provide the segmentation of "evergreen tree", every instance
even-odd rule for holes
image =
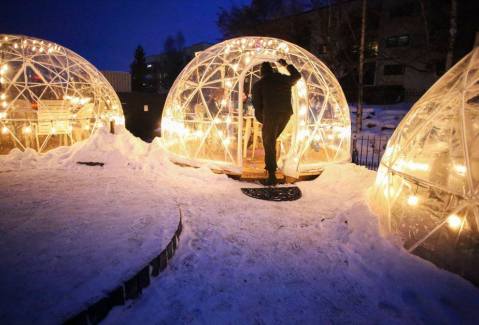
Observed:
[[[140,45],[135,49],[134,60],[130,66],[131,72],[131,82],[133,91],[146,91],[146,86],[145,79],[147,72],[144,49]]]
[[[160,68],[164,75],[161,81],[161,86],[165,89],[169,89],[172,85],[180,72],[187,62],[184,53],[184,38],[183,33],[179,32],[174,36],[168,36],[164,43],[164,52],[163,50],[164,59],[161,63]]]

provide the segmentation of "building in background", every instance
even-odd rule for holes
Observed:
[[[130,92],[132,91],[131,86],[131,75],[129,72],[119,71],[101,71],[101,72],[105,77],[117,93],[122,92]]]
[[[368,0],[364,74],[364,100],[370,103],[391,103],[403,101],[415,101],[444,73],[449,39],[449,1],[441,0],[406,0],[402,1],[392,0]],[[307,49],[327,64],[339,80],[349,100],[355,102],[358,87],[357,74],[362,0],[337,1],[298,14],[267,20],[255,26],[249,31],[247,26],[237,36],[258,34],[280,38],[293,42]],[[471,14],[478,6],[479,2],[472,1],[459,3],[457,19],[458,29],[454,53],[454,61],[458,60],[473,48],[475,35],[479,28],[477,20]]]
[[[152,141],[156,135],[155,131],[159,126],[161,115],[166,97],[166,95],[153,92],[132,92],[131,85],[131,76],[129,72],[113,71],[101,71],[116,92],[120,100],[125,118],[125,123],[126,127],[131,133],[145,141]]]

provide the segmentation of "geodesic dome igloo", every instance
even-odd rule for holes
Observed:
[[[479,235],[478,231],[479,221],[479,48],[476,48],[441,77],[412,108],[399,125],[389,142],[379,168],[371,199],[373,209],[378,212],[381,226],[384,231],[398,234],[407,249],[444,267],[462,274],[479,284]]]
[[[292,89],[292,97],[294,114],[278,142],[279,153],[278,164],[284,174],[294,177],[322,168],[326,164],[350,161],[350,135],[351,131],[349,111],[343,91],[331,71],[315,56],[298,46],[278,39],[266,37],[244,37],[225,41],[196,54],[194,58],[184,69],[176,80],[168,95],[163,112],[161,126],[163,142],[171,154],[171,159],[180,163],[196,166],[206,165],[239,175],[245,171],[264,170],[264,153],[261,142],[261,125],[254,118],[254,110],[251,104],[251,92],[252,86],[260,76],[259,72],[261,63],[266,61],[273,62],[281,73],[288,73],[285,67],[275,64],[281,58],[294,65],[301,73],[302,77]]]
[[[124,120],[120,102],[115,92],[108,82],[96,68],[77,54],[57,44],[48,41],[25,36],[13,35],[0,35],[0,153],[7,153],[13,148],[25,149],[32,148],[40,152],[86,139],[98,128],[105,126],[112,120],[122,124]]]

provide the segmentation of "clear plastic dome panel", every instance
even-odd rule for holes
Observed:
[[[42,152],[63,145],[68,145],[86,139],[97,129],[114,120],[118,123],[124,122],[120,101],[112,88],[100,72],[85,60],[75,53],[54,43],[25,36],[9,35],[0,35],[0,153],[4,154],[15,148],[22,150],[29,148]]]
[[[349,111],[343,92],[333,75],[322,62],[300,47],[277,39],[261,37],[244,37],[223,42],[197,54],[182,72],[175,82],[166,101],[162,119],[162,137],[174,160],[192,165],[211,165],[227,171],[239,173],[245,170],[262,170],[264,155],[261,138],[261,125],[254,117],[254,109],[251,103],[251,92],[253,84],[260,78],[260,64],[265,61],[274,62],[278,71],[287,74],[287,69],[276,64],[280,58],[284,58],[301,72],[302,77],[292,89],[293,105],[294,114],[278,142],[278,164],[293,177],[305,171],[321,168],[325,163],[350,161],[350,124]]]
[[[407,249],[444,267],[460,273],[479,283],[479,273],[475,267],[479,258],[479,87],[479,49],[477,48],[468,55],[445,74],[412,108],[398,127],[389,142],[379,168],[375,185],[371,192],[373,209],[379,214],[382,229],[386,232],[391,232],[399,236]]]

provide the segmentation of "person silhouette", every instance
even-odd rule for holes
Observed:
[[[263,62],[261,66],[261,79],[254,84],[252,90],[252,100],[256,119],[263,124],[262,132],[264,151],[265,149],[265,168],[268,173],[268,177],[264,182],[265,185],[273,185],[277,184],[275,172],[277,168],[276,155],[276,141],[286,126],[293,112],[291,100],[291,88],[301,77],[300,72],[291,64],[288,65],[284,59],[280,59],[278,63],[283,66],[286,66],[290,75],[282,74],[273,70],[271,62]]]

